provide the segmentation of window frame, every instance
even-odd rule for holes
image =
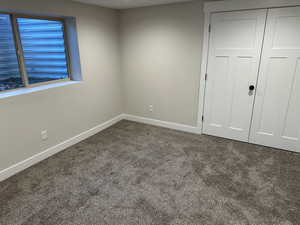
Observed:
[[[17,90],[38,87],[51,84],[73,81],[74,79],[72,75],[71,64],[70,49],[68,36],[67,29],[67,25],[66,18],[63,17],[34,15],[20,13],[16,13],[6,12],[0,11],[0,14],[9,15],[10,19],[15,46],[16,54],[18,62],[21,78],[23,83],[23,87],[10,89],[2,91],[0,91],[0,94]],[[64,45],[66,58],[68,77],[63,79],[59,79],[55,80],[42,82],[31,84],[29,83],[28,76],[26,69],[23,47],[22,43],[18,24],[17,19],[20,18],[37,19],[53,21],[58,21],[62,22],[63,30]]]

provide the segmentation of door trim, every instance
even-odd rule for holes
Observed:
[[[207,12],[215,12],[234,11],[239,10],[260,9],[273,8],[280,7],[299,6],[300,4],[300,0],[288,0],[290,1],[282,0],[263,0],[265,1],[257,0],[246,1],[234,0],[230,0],[228,1],[224,1],[208,2],[204,4],[204,11]]]
[[[209,42],[210,34],[209,30],[210,24],[210,17],[211,13],[205,13],[204,22],[204,35],[203,40],[202,55],[202,59],[200,77],[199,95],[198,112],[198,118],[197,125],[200,129],[202,135],[203,131],[203,122],[202,118],[204,117],[204,111],[205,91],[206,81],[205,77],[207,72],[208,59],[209,51]]]

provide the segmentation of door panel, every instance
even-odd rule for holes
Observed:
[[[300,151],[300,7],[285,8],[270,9],[268,15],[265,38],[262,56],[261,67],[259,75],[258,85],[255,102],[250,142],[289,150]]]
[[[206,85],[203,132],[207,134],[244,141],[248,141],[254,98],[254,93],[249,91],[249,85],[256,85],[261,50],[262,46],[266,16],[266,10],[252,10],[248,11],[219,13],[212,14],[211,21],[211,31],[208,64],[208,77]]]

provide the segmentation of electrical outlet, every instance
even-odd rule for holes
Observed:
[[[149,105],[149,111],[152,112],[153,112],[153,105]]]
[[[41,132],[41,136],[42,140],[47,140],[48,138],[48,132],[49,131],[45,130]]]

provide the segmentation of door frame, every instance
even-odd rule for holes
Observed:
[[[212,13],[221,12],[239,11],[244,10],[265,9],[287,7],[300,6],[300,0],[288,0],[290,1],[282,0],[263,0],[265,1],[257,0],[247,1],[233,0],[228,1],[204,2],[204,25],[203,34],[202,55],[199,91],[198,112],[197,127],[199,128],[201,135],[203,132],[203,123],[202,119],[204,115],[205,95],[206,77],[208,61],[209,49],[210,27],[210,18]]]

